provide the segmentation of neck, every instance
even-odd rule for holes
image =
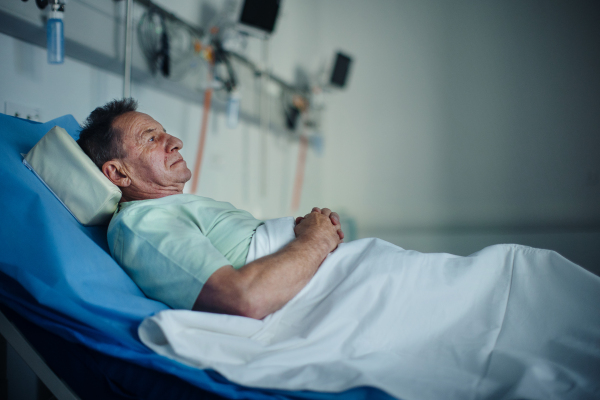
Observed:
[[[183,194],[183,184],[181,188],[155,188],[151,190],[145,190],[138,188],[121,188],[122,192],[122,196],[120,202],[126,202],[130,201],[143,200],[156,199],[173,195],[179,194]]]

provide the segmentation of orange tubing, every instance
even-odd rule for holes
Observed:
[[[298,210],[300,204],[302,189],[304,176],[306,160],[308,141],[307,137],[301,134],[300,138],[299,149],[295,180],[292,199],[291,210],[292,214]]]
[[[200,171],[203,155],[206,137],[206,133],[210,109],[212,94],[213,90],[210,86],[205,90],[204,103],[203,114],[200,134],[200,138],[194,169],[192,178],[193,178],[192,182],[191,193],[194,194],[196,193],[199,181]],[[212,84],[212,74],[209,74],[209,84]]]

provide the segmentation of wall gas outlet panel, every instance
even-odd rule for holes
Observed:
[[[34,121],[41,122],[41,109],[6,101],[5,103],[4,112],[7,115],[14,116],[19,118],[26,119]]]

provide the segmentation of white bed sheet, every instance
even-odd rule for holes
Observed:
[[[282,309],[260,321],[240,317],[179,310],[167,310],[147,319],[140,325],[139,334],[144,343],[158,353],[195,367],[215,369],[230,380],[246,386],[293,390],[336,392],[359,386],[377,387],[400,399],[552,399],[596,399],[600,397],[600,279],[554,252],[515,245],[499,245],[486,248],[468,257],[408,251],[378,239],[363,239],[342,245],[327,258],[309,284]],[[292,218],[268,221],[256,234],[248,257],[249,261],[275,251],[294,238]]]

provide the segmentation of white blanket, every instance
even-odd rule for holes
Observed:
[[[252,387],[337,392],[360,386],[376,387],[401,399],[592,399],[600,399],[600,279],[554,252],[515,245],[499,245],[486,248],[468,257],[408,251],[378,239],[363,239],[342,245],[328,256],[310,283],[282,309],[260,321],[247,318],[179,310],[164,311],[145,320],[139,327],[139,335],[144,343],[158,353],[198,368],[212,368],[233,382]],[[294,238],[292,218],[269,221],[256,232],[248,259],[252,260],[275,251]]]

